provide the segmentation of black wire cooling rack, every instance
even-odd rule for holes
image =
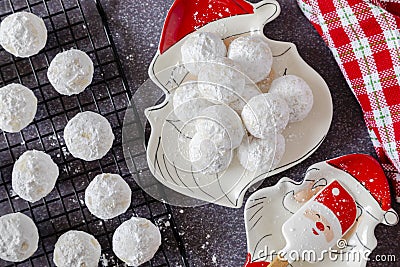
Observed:
[[[89,0],[0,0],[0,20],[17,11],[30,11],[43,18],[48,30],[48,41],[45,49],[37,55],[27,59],[16,58],[0,48],[0,86],[12,83],[20,83],[32,89],[38,99],[38,109],[36,117],[32,124],[17,134],[0,133],[0,216],[12,212],[21,212],[31,217],[35,222],[39,230],[40,238],[39,249],[31,258],[21,263],[13,264],[0,260],[0,266],[54,266],[52,261],[54,245],[60,235],[71,229],[85,231],[95,236],[102,246],[102,259],[99,266],[123,266],[122,262],[117,259],[112,251],[111,242],[114,231],[121,223],[134,215],[148,218],[158,225],[163,235],[163,244],[152,261],[142,266],[188,266],[185,250],[169,205],[158,202],[147,195],[133,182],[133,176],[138,173],[130,173],[123,156],[122,139],[122,129],[124,113],[130,102],[131,96],[128,89],[128,84],[109,29],[106,16],[99,1]],[[63,130],[68,120],[79,112],[90,110],[100,113],[110,121],[116,138],[112,149],[103,159],[92,162],[86,162],[73,158],[67,151],[63,137]],[[32,204],[21,199],[13,193],[11,186],[11,175],[13,164],[22,153],[31,149],[42,150],[49,154],[59,166],[60,174],[56,187],[49,196],[42,200]],[[131,206],[127,213],[112,220],[102,221],[91,215],[84,204],[84,191],[91,180],[98,174],[104,172],[119,173],[131,186],[133,194]],[[48,65],[57,53],[71,48],[78,48],[88,53],[95,65],[95,73],[92,85],[78,96],[61,96],[51,87],[46,74]]]

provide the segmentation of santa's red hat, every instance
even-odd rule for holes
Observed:
[[[338,181],[335,180],[327,186],[315,197],[314,201],[319,203],[330,210],[335,216],[338,220],[341,227],[342,235],[346,233],[356,220],[357,213],[357,209],[356,204],[354,199],[347,191]]]
[[[388,211],[391,207],[391,200],[389,184],[381,166],[376,159],[371,156],[362,154],[352,154],[337,158],[327,161],[328,164],[334,167],[344,171],[353,177],[367,189],[372,196],[379,204],[383,211]]]
[[[171,8],[168,13],[163,30],[159,49],[161,54],[188,35],[189,34],[211,22],[224,18],[240,15],[249,14],[254,14],[254,9],[252,5],[246,1],[242,0],[175,0]]]

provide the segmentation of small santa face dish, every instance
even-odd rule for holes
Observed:
[[[230,207],[238,208],[242,206],[244,194],[250,188],[267,177],[283,171],[303,161],[317,149],[324,139],[329,129],[332,117],[332,102],[329,90],[326,84],[319,74],[304,62],[292,43],[273,41],[263,36],[263,29],[265,24],[275,19],[280,14],[280,8],[278,2],[274,0],[264,0],[254,4],[241,0],[227,0],[199,1],[176,0],[170,10],[164,26],[158,52],[151,63],[149,70],[150,79],[165,93],[164,103],[145,109],[145,115],[152,129],[147,148],[147,158],[149,169],[157,181],[172,190],[186,196],[203,201]],[[226,171],[217,175],[208,175],[191,172],[190,162],[186,161],[182,155],[177,155],[181,140],[186,138],[190,139],[193,135],[189,128],[185,128],[185,123],[174,117],[173,105],[172,101],[175,89],[182,83],[196,78],[186,70],[182,63],[181,48],[187,38],[198,31],[218,34],[227,46],[234,39],[244,35],[257,34],[265,38],[271,49],[274,58],[272,68],[273,75],[277,77],[287,74],[293,74],[302,77],[312,88],[315,101],[314,107],[305,121],[291,124],[283,133],[286,138],[286,152],[278,167],[266,173],[261,173],[245,171],[235,156]]]
[[[313,258],[309,257],[307,251],[312,251],[317,255],[323,255],[323,252],[333,247],[347,232],[356,220],[357,210],[356,203],[354,199],[348,192],[337,180],[333,181],[308,201],[282,225],[282,233],[286,241],[286,245],[282,250],[281,254],[290,262],[292,263],[298,259],[311,262],[318,261],[317,257]],[[299,254],[294,257],[290,254],[295,251]]]
[[[247,236],[248,252],[245,267],[266,266],[280,253],[294,266],[316,266],[311,262],[317,262],[317,266],[340,267],[362,267],[366,266],[368,256],[377,245],[377,241],[374,234],[375,227],[381,223],[391,226],[398,223],[398,215],[391,207],[390,189],[384,173],[378,162],[370,156],[361,154],[353,154],[318,163],[309,167],[302,183],[297,183],[288,178],[283,178],[274,186],[262,189],[250,196],[245,207],[245,220]],[[315,257],[306,253],[301,253],[305,250],[313,251]],[[293,252],[301,250],[297,254]]]

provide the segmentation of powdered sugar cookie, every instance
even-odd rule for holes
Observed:
[[[227,169],[231,163],[233,154],[231,149],[222,149],[215,145],[214,141],[210,138],[205,137],[198,133],[193,136],[193,137],[189,145],[189,156],[192,163],[194,173],[195,172],[200,172],[204,174],[216,174],[221,172]]]
[[[203,97],[208,99],[216,103],[228,104],[234,101],[243,93],[245,84],[246,76],[240,71],[240,67],[231,60],[227,58],[220,58],[204,65],[204,66],[200,71],[198,77],[199,84],[198,85],[199,90]]]
[[[254,136],[258,138],[266,138],[270,135],[274,135],[283,131],[287,125],[289,120],[289,114],[290,110],[286,102],[279,96],[275,94],[267,93],[265,94],[261,94],[254,97],[245,105],[241,114],[242,119],[244,124],[249,132]]]
[[[269,92],[272,93],[277,94],[284,99],[287,103],[289,107],[290,111],[290,115],[289,122],[295,122],[304,120],[307,116],[311,110],[313,105],[313,94],[311,89],[307,83],[301,78],[297,76],[293,75],[285,75],[273,81]]]
[[[85,232],[72,230],[67,232],[60,236],[55,245],[53,259],[53,261],[57,267],[85,266],[86,267],[97,267],[100,259],[101,253],[101,248],[99,243],[96,238]]]
[[[121,224],[116,230],[114,234],[112,244],[115,255],[129,266],[138,266],[152,259],[161,244],[161,234],[158,228],[150,221],[144,218],[132,217],[131,219]]]
[[[206,138],[211,138],[214,144],[218,148],[229,149],[233,149],[238,147],[242,141],[245,134],[245,131],[241,120],[237,113],[232,109],[228,106],[224,105],[214,105],[202,111],[198,117],[195,121],[196,131],[202,136]]]
[[[29,12],[17,12],[6,17],[0,24],[0,44],[6,51],[18,57],[25,58],[38,54],[45,46],[47,41],[47,30],[43,19]]]
[[[259,82],[267,78],[270,72],[272,67],[273,59],[272,52],[269,46],[264,37],[256,34],[252,34],[254,35],[243,36],[233,40],[229,47],[228,52],[228,57],[239,64],[246,75],[255,83]]]
[[[187,69],[194,75],[198,75],[199,71],[203,67],[205,62],[226,56],[227,50],[225,44],[217,34],[209,32],[196,32],[189,36],[181,48],[182,61]]]
[[[32,91],[26,87],[20,84],[10,84],[1,88],[0,89],[0,129],[6,132],[16,133],[20,131],[29,125],[33,120],[36,114],[37,108],[37,99]]]
[[[51,62],[47,74],[48,78],[50,82],[57,92],[64,95],[69,95],[67,96],[78,94],[84,91],[86,87],[90,85],[92,81],[94,72],[94,68],[93,63],[89,56],[85,52],[75,49],[71,49],[58,54],[55,57]]]
[[[273,169],[278,165],[282,158],[285,151],[285,138],[280,134],[275,135],[277,136],[271,135],[264,139],[252,138],[243,141],[237,152],[239,160],[242,166],[246,169],[253,172],[255,171],[260,172],[267,172]]]
[[[15,193],[23,199],[33,203],[48,195],[54,188],[59,174],[58,166],[54,162],[49,155],[40,151],[32,150],[26,152],[20,156],[18,160],[15,162],[12,173],[12,187]]]
[[[110,123],[101,115],[90,111],[86,111],[78,114],[68,122],[64,130],[64,137],[66,145],[69,151],[73,156],[87,161],[91,161],[103,158],[111,148],[113,143],[114,137]]]
[[[188,82],[179,86],[175,91],[173,97],[174,113],[178,119],[184,122],[188,121],[197,116],[203,110],[213,105],[215,105],[203,97],[200,93],[198,89],[198,83],[194,82]]]
[[[39,236],[37,228],[32,219],[24,214],[20,213],[11,213],[0,217],[0,258],[7,261],[14,262],[19,262],[23,261],[27,259],[35,253],[38,247]]]

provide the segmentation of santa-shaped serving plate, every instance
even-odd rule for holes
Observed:
[[[271,48],[274,56],[273,71],[275,78],[287,74],[294,74],[303,78],[311,86],[314,97],[314,106],[308,117],[302,122],[290,124],[283,134],[286,138],[286,152],[278,167],[267,173],[246,172],[236,157],[226,171],[217,175],[207,175],[192,172],[190,162],[181,155],[181,139],[191,139],[192,132],[182,130],[186,126],[174,116],[172,101],[174,91],[182,82],[193,79],[181,63],[180,49],[187,37],[197,31],[213,32],[219,34],[226,43],[242,35],[255,34],[263,35],[263,29],[265,24],[275,19],[280,13],[279,4],[273,0],[265,0],[255,4],[251,4],[243,0],[197,0],[193,1],[181,0],[176,0],[170,10],[166,19],[158,52],[154,58],[149,69],[150,78],[165,93],[165,100],[160,104],[146,109],[145,114],[151,127],[151,132],[147,149],[147,159],[150,170],[158,181],[169,188],[183,195],[204,201],[235,208],[242,207],[244,193],[253,185],[272,175],[279,173],[299,163],[313,153],[323,141],[329,129],[332,117],[332,101],[328,87],[320,75],[302,60],[293,44],[271,40],[265,37]]]
[[[335,180],[350,194],[356,203],[357,210],[356,221],[343,236],[339,233],[340,239],[325,255],[316,254],[317,264],[313,264],[306,261],[295,261],[290,266],[361,267],[366,266],[369,255],[377,244],[374,232],[376,226],[381,223],[391,226],[398,223],[398,215],[391,207],[391,198],[388,182],[381,166],[373,157],[361,154],[352,154],[315,164],[309,167],[302,183],[297,183],[288,178],[283,178],[274,186],[262,189],[251,195],[245,206],[245,219],[248,248],[248,253],[245,267],[255,267],[268,266],[287,243],[282,232],[282,225],[294,220],[292,216],[298,216],[298,210],[316,200],[312,198],[327,187]],[[295,224],[285,229],[299,230],[304,231],[291,240],[293,247],[323,242],[326,234],[333,229],[335,224],[345,224],[350,216],[344,212],[337,213],[333,218],[322,213],[330,211],[324,211],[314,214],[315,218],[300,220]],[[346,205],[346,199],[336,199],[332,204],[332,199],[326,198],[319,202],[326,207],[331,207],[335,205]],[[301,225],[303,220],[307,225]]]

